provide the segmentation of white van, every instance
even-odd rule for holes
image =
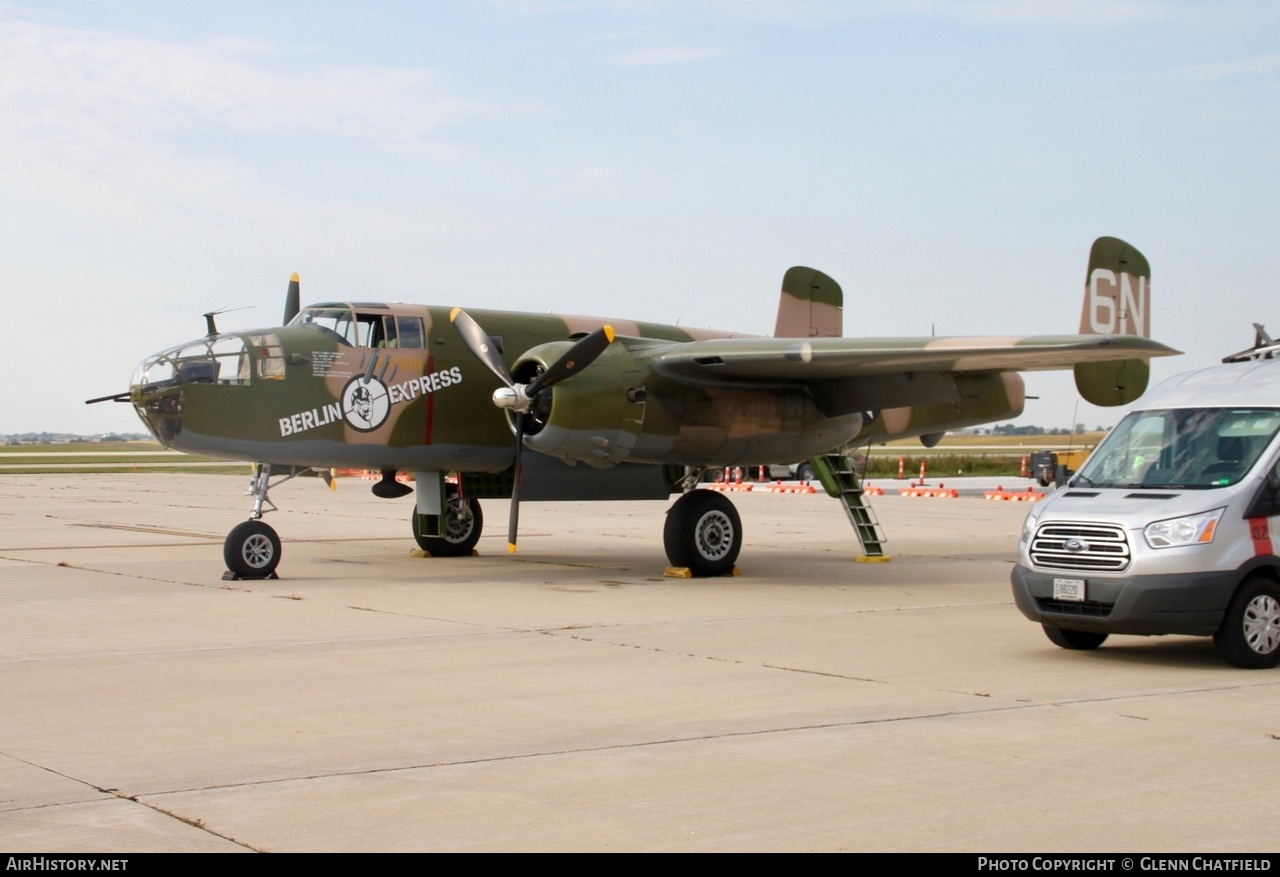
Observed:
[[[1110,634],[1182,634],[1212,636],[1223,657],[1240,668],[1266,668],[1280,663],[1280,425],[1280,359],[1233,362],[1175,376],[1156,387],[1112,431],[1065,487],[1032,506],[1024,525],[1011,584],[1017,606],[1029,619],[1041,623],[1049,640],[1066,649],[1097,649]]]

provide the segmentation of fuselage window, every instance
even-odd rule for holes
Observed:
[[[424,335],[423,320],[418,317],[411,317],[401,316],[396,318],[396,324],[398,332],[398,346],[405,349],[424,349]]]
[[[282,380],[285,375],[285,364],[279,336],[274,334],[250,336],[250,342],[254,351],[253,357],[256,374],[259,379]]]
[[[210,349],[215,363],[216,382],[223,385],[249,383],[249,366],[245,344],[239,336],[222,336],[213,341]]]

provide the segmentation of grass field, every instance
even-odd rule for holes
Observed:
[[[222,474],[226,473],[245,474],[249,464],[242,462],[229,462],[211,457],[168,451],[155,442],[147,441],[129,442],[81,442],[11,445],[0,446],[0,474],[27,474],[47,472],[72,473],[100,473],[142,471]]]
[[[1092,449],[1105,434],[1096,431],[1081,435],[999,436],[948,435],[934,448],[924,448],[917,439],[906,439],[871,447],[868,468],[868,477],[897,477],[899,456],[908,477],[918,474],[922,458],[930,475],[1018,475],[1022,456],[1040,450],[1052,450],[1061,454],[1070,447],[1075,450]],[[244,475],[248,470],[248,463],[220,461],[215,458],[168,451],[152,441],[80,442],[0,446],[0,474],[28,474],[46,472],[75,473],[101,473],[141,471]]]
[[[871,447],[866,472],[868,478],[897,477],[900,457],[906,477],[918,476],[922,460],[929,477],[966,475],[1016,476],[1022,474],[1022,458],[1038,451],[1049,450],[1058,453],[1060,460],[1074,469],[1105,436],[1105,432],[1089,432],[1075,435],[1000,436],[990,435],[948,435],[934,448],[924,448],[917,439],[905,439]],[[1077,458],[1068,462],[1067,451]]]

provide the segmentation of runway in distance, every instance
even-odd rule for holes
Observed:
[[[678,499],[667,513],[663,540],[669,562],[700,577],[731,572],[742,544],[742,524],[732,504],[722,493],[695,488],[704,467],[799,462],[847,445],[916,435],[930,447],[948,430],[1017,417],[1026,398],[1019,371],[1073,368],[1081,396],[1099,406],[1134,401],[1147,386],[1149,358],[1179,352],[1150,339],[1150,269],[1143,255],[1120,239],[1102,237],[1090,249],[1079,334],[1054,336],[843,338],[841,286],[820,271],[796,266],[785,273],[774,336],[759,337],[624,320],[368,301],[324,302],[302,308],[297,274],[289,284],[282,327],[219,334],[208,314],[208,335],[150,356],[135,371],[129,392],[90,401],[128,401],[164,447],[254,463],[250,518],[230,531],[223,549],[230,573],[245,578],[273,575],[281,555],[279,535],[261,519],[270,508],[269,488],[310,469],[357,468],[382,472],[372,492],[391,500],[411,492],[395,473],[412,472],[417,492],[410,524],[420,546],[434,556],[470,556],[483,527],[480,499],[511,497],[508,548],[515,551],[520,500]]]

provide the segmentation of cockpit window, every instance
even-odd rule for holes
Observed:
[[[348,345],[354,346],[360,344],[356,322],[350,309],[339,307],[318,307],[303,310],[290,322],[290,326],[313,326],[329,332]]]
[[[320,305],[303,310],[290,322],[290,326],[313,326],[327,331],[347,345],[362,347],[420,349],[425,348],[425,335],[422,318],[399,316],[384,313],[370,313],[338,305]]]

